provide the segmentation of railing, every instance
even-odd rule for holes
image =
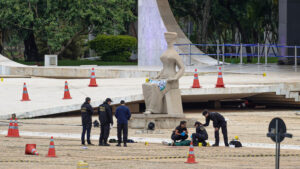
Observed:
[[[217,60],[218,65],[220,65],[220,55],[222,58],[222,64],[225,63],[225,57],[230,57],[231,60],[233,56],[237,57],[241,60],[239,64],[243,64],[243,57],[247,57],[249,56],[253,57],[257,57],[257,64],[261,64],[260,61],[263,56],[265,60],[264,63],[266,66],[268,63],[268,57],[284,57],[289,58],[293,57],[295,62],[295,67],[297,67],[297,58],[300,57],[300,56],[297,56],[297,50],[300,46],[290,46],[275,44],[176,44],[173,46],[180,47],[184,46],[183,47],[187,46],[188,48],[187,53],[180,53],[179,51],[179,55],[184,56],[189,56],[188,60],[188,65],[192,65],[191,61],[192,61],[191,57],[194,55],[202,55],[215,56]],[[192,46],[198,46],[207,48],[208,47],[215,47],[216,49],[216,53],[203,54],[201,53],[192,53]],[[279,48],[286,48],[288,49],[293,48],[294,50],[294,55],[287,55],[281,56],[283,55],[277,55],[278,51],[274,54],[275,53],[271,54],[270,53],[268,49],[271,48],[275,48],[278,50],[283,50]],[[255,50],[254,48],[255,53],[251,52],[252,53],[243,53],[243,48],[245,48],[246,47],[252,47],[257,49]],[[226,53],[226,47],[235,47],[236,49],[236,53]]]

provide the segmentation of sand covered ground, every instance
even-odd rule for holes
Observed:
[[[80,138],[54,138],[57,158],[51,158],[45,157],[49,149],[50,136],[22,136],[19,138],[9,138],[4,135],[0,135],[0,161],[1,163],[0,168],[50,168],[61,169],[76,168],[76,165],[79,160],[86,160],[89,164],[90,168],[128,168],[132,169],[157,168],[243,168],[274,168],[275,161],[274,153],[274,149],[260,148],[243,148],[237,149],[221,147],[195,147],[195,153],[198,164],[184,164],[189,147],[172,147],[151,143],[147,146],[143,143],[135,143],[131,144],[127,147],[115,147],[113,143],[111,147],[88,146],[85,150],[80,144]],[[224,110],[222,113],[228,121],[228,125],[229,139],[238,135],[243,143],[255,143],[274,144],[266,135],[268,124],[273,117],[280,117],[286,122],[288,131],[295,136],[291,139],[287,138],[283,141],[282,145],[300,145],[300,117],[295,110],[248,110],[240,111]],[[80,134],[81,130],[80,121],[80,117],[57,117],[53,118],[25,119],[20,120],[19,126],[21,132],[34,132],[72,134]],[[300,162],[300,156],[294,156],[300,154],[300,150],[282,149],[281,168],[299,168]],[[172,129],[157,130],[151,134],[140,133],[140,130],[129,129],[129,137],[135,137],[156,138],[169,139]],[[39,156],[32,156],[24,155],[25,145],[30,143],[37,144],[37,149],[40,154]],[[191,113],[186,113],[187,117],[192,117],[204,122],[204,119],[198,111]],[[91,142],[98,144],[99,128],[93,128],[92,133],[95,139]],[[0,132],[7,131],[8,125],[7,121],[0,121]],[[207,127],[210,142],[214,140],[212,126]],[[111,136],[116,136],[116,127],[111,130]],[[248,155],[268,156],[266,157],[243,157]],[[194,128],[190,128],[190,133],[194,132]],[[163,159],[153,159],[159,157]],[[93,119],[97,119],[96,115]]]

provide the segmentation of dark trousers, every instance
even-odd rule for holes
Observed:
[[[91,129],[92,125],[91,123],[84,123],[86,124],[82,124],[82,128],[83,126],[82,131],[81,140],[82,144],[85,144],[85,133],[87,133],[87,142],[90,144],[91,143],[90,138]]]
[[[192,140],[195,146],[197,146],[199,145],[197,144],[201,142],[203,146],[206,146],[206,144],[205,140],[207,140],[207,137],[204,136],[206,135],[202,135],[197,133],[193,133],[192,136]]]
[[[187,134],[183,136],[181,135],[172,134],[171,138],[175,143],[177,140],[181,140],[182,141],[187,139],[188,137],[188,135]]]
[[[106,144],[107,142],[108,136],[109,138],[110,129],[110,125],[109,123],[107,124],[101,124],[100,129],[100,133],[99,144]]]
[[[225,123],[223,124],[219,127],[218,128],[219,130],[217,131],[215,131],[215,144],[218,145],[219,145],[219,131],[221,129],[222,129],[222,132],[224,140],[224,144],[227,145],[228,145],[228,141],[227,130],[227,124]]]
[[[120,144],[122,140],[122,131],[123,133],[123,143],[125,144],[127,143],[128,131],[128,124],[117,124],[117,129],[118,143]]]

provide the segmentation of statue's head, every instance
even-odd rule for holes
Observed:
[[[169,45],[170,45],[174,44],[177,38],[177,33],[175,32],[168,32],[164,33],[166,41],[168,44]]]

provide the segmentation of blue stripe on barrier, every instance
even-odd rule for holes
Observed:
[[[54,145],[50,145],[49,148],[55,148],[55,146]]]

